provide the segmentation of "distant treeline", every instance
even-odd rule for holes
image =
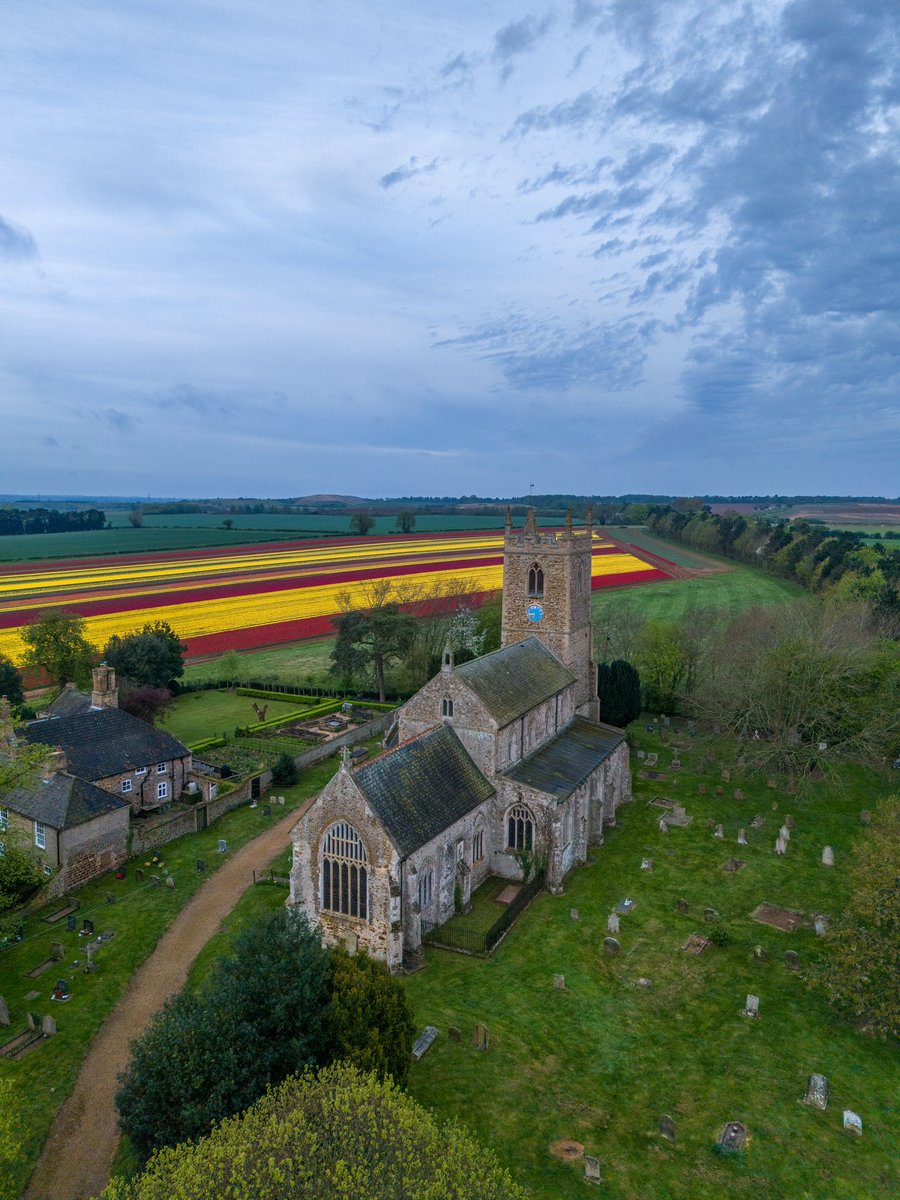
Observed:
[[[772,518],[735,515],[714,515],[705,506],[696,511],[680,511],[672,506],[654,506],[647,514],[646,525],[655,533],[684,545],[764,568],[770,573],[797,583],[813,592],[832,592],[848,597],[866,599],[881,611],[900,615],[900,550],[888,548],[879,542],[868,546],[861,535],[798,519],[790,523]]]
[[[106,515],[104,511],[95,508],[78,511],[64,511],[42,508],[16,509],[12,508],[0,508],[0,536],[97,530],[105,528],[106,522]]]

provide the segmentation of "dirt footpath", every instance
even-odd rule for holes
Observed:
[[[289,814],[238,851],[211,876],[192,897],[131,980],[124,995],[92,1042],[72,1093],[60,1108],[24,1196],[26,1200],[87,1200],[101,1192],[106,1185],[120,1137],[114,1101],[118,1074],[126,1069],[129,1059],[129,1046],[169,996],[183,988],[191,964],[251,883],[253,869],[263,870],[289,843],[290,830],[311,802]]]

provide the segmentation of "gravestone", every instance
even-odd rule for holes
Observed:
[[[69,915],[67,918],[67,932],[75,932],[77,928],[77,918],[73,915]]]
[[[705,795],[707,792],[707,788],[706,784],[702,783],[698,783],[697,787],[697,791],[698,795]]]
[[[52,943],[50,957],[55,960],[58,961],[62,960],[65,956],[65,946],[61,943]]]
[[[785,964],[791,971],[799,971],[801,964],[800,955],[796,951],[790,950],[786,950],[784,957]]]
[[[829,1089],[828,1079],[824,1075],[814,1073],[809,1075],[806,1092],[804,1098],[804,1103],[823,1111],[827,1108]]]
[[[716,824],[714,832],[714,837],[720,840],[724,839],[724,827],[720,824]]]
[[[42,1034],[46,1037],[51,1037],[56,1035],[57,1031],[56,1024],[53,1018],[49,1015],[43,1017],[41,1029]]]
[[[144,878],[144,872],[142,868],[135,868],[135,878],[137,882],[143,882]]]
[[[570,919],[576,922],[580,920],[580,913],[578,909],[570,909]]]
[[[724,788],[721,786],[716,786],[715,790],[715,794],[720,797],[724,795]]]
[[[654,725],[652,724],[647,724],[645,727],[647,732],[649,733],[653,733],[654,731]]]
[[[776,777],[769,776],[767,780],[767,788],[774,790],[777,788],[777,781]]]
[[[271,816],[271,809],[270,805],[264,805],[262,814],[265,818]]]
[[[646,752],[643,750],[637,750],[637,756],[638,760],[644,760],[646,756]]]
[[[198,873],[203,873],[205,870],[205,861],[202,859],[197,859],[196,862],[196,869]]]
[[[643,977],[639,977],[638,981],[638,986],[643,988],[648,989],[652,987],[652,982],[649,978]]]
[[[458,1043],[461,1041],[461,1031],[459,1027],[451,1026],[448,1029],[448,1035],[451,1041]]]
[[[752,994],[747,994],[745,1007],[742,1011],[744,1015],[753,1018],[759,1017],[759,997]]]
[[[795,827],[795,820],[791,814],[785,814],[784,819],[784,824],[791,832]]]
[[[161,877],[156,874],[151,874],[151,882],[152,886],[157,887],[161,886]]]
[[[489,1032],[487,1026],[482,1023],[476,1023],[473,1032],[473,1045],[476,1050],[482,1052],[486,1052],[489,1048]]]
[[[723,768],[721,772],[721,778],[723,782],[730,782],[730,770],[727,768]]]
[[[734,1121],[726,1123],[718,1140],[718,1144],[724,1149],[729,1150],[737,1150],[741,1148],[746,1140],[747,1132],[746,1127],[739,1122]]]
[[[652,768],[656,766],[658,761],[658,755],[655,753],[651,753],[646,756],[645,763],[645,767]]]
[[[680,898],[676,903],[677,912],[686,914],[689,910],[689,903],[686,899]]]
[[[412,1055],[415,1061],[419,1061],[431,1046],[438,1036],[439,1031],[436,1027],[430,1026],[426,1026],[415,1042],[412,1051]]]
[[[607,925],[608,933],[614,935],[619,933],[620,925],[619,917],[616,913],[609,914]]]
[[[685,952],[695,955],[700,955],[709,944],[709,940],[696,933],[692,933],[682,948]]]
[[[670,1115],[666,1114],[659,1120],[659,1132],[665,1138],[672,1141],[676,1140],[676,1128],[674,1120]]]
[[[29,1002],[38,998],[40,993],[34,990],[27,993],[25,997],[26,1002]]]
[[[769,955],[765,948],[758,944],[754,949],[753,954],[754,960],[758,962],[767,962],[769,959]]]
[[[566,986],[565,981],[565,976],[561,974],[554,974],[553,979],[553,986],[555,990],[565,990]]]
[[[832,847],[827,846],[823,848],[822,855],[822,865],[828,867],[834,867],[834,853]]]
[[[766,819],[762,814],[758,814],[751,820],[751,828],[758,829],[762,828],[765,824]]]
[[[218,853],[222,854],[227,853],[228,847],[226,839],[218,839]]]
[[[681,761],[677,758],[673,758],[671,765],[671,770],[677,771],[681,769]]]
[[[734,799],[737,801],[743,801],[745,798],[745,793],[740,789],[736,789],[734,792]]]
[[[585,1168],[584,1175],[585,1182],[602,1182],[599,1158],[594,1156],[585,1154],[584,1159],[584,1164]]]
[[[790,840],[791,832],[790,828],[784,823],[779,830],[779,835],[782,840],[786,843]]]
[[[868,810],[863,810],[860,814],[860,823],[867,826],[871,824],[871,812]]]
[[[631,912],[635,906],[636,902],[630,898],[625,898],[616,905],[614,912],[625,915]]]
[[[174,889],[175,885],[174,879],[171,875],[167,875],[165,882],[168,889]]]
[[[827,932],[827,918],[817,914],[814,918],[814,930],[817,936],[821,937]]]
[[[732,873],[738,873],[746,864],[744,860],[740,860],[732,857],[724,864],[722,868],[725,872]]]
[[[663,816],[659,818],[658,824],[658,828],[660,832],[664,834],[668,832],[669,827],[669,823],[666,817]]]
[[[786,854],[786,841],[780,837],[776,841],[775,850],[776,855],[783,856]]]
[[[94,931],[94,924],[92,920],[85,918],[83,922],[82,934],[88,935],[86,934],[92,935]]]
[[[38,1015],[30,1011],[27,1014],[27,1024],[30,1031],[35,1031],[39,1028],[41,1019]]]
[[[615,937],[607,936],[604,940],[603,946],[606,953],[610,955],[618,955],[620,952],[620,943]]]
[[[653,860],[648,858],[642,858],[640,869],[644,871],[653,871]]]
[[[745,829],[741,828],[738,832],[737,839],[737,843],[744,846],[748,845]]]
[[[8,1005],[4,998],[0,995],[0,1026],[10,1026],[10,1018]]]
[[[862,1136],[862,1120],[860,1116],[851,1110],[845,1109],[843,1112],[843,1129],[858,1136]]]
[[[720,918],[720,914],[716,909],[708,905],[704,910],[704,920],[708,923],[716,923]]]
[[[115,894],[108,892],[106,894],[106,903],[111,904],[115,903]]]

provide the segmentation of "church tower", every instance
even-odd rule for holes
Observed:
[[[529,507],[524,529],[514,530],[508,509],[505,532],[501,646],[507,646],[534,634],[578,676],[577,709],[580,714],[598,720],[597,672],[594,660],[591,615],[591,590],[593,527],[592,510],[588,511],[586,527],[576,532],[572,527],[571,511],[567,512],[564,532],[543,532],[536,527],[534,509]]]

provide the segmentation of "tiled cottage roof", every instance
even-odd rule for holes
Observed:
[[[56,772],[47,781],[39,779],[28,788],[17,788],[0,796],[0,806],[7,807],[21,816],[44,823],[53,829],[62,830],[79,825],[111,811],[130,807],[127,801],[67,772]]]
[[[95,781],[159,763],[187,756],[189,752],[186,747],[171,735],[117,708],[105,707],[63,717],[54,717],[29,723],[21,733],[31,743],[59,747],[65,751],[68,771],[82,779]]]
[[[577,677],[535,637],[531,637],[461,665],[454,671],[475,693],[501,728],[571,685]]]
[[[72,683],[67,683],[61,692],[46,708],[43,715],[49,717],[65,717],[86,712],[90,709],[92,700],[90,694],[80,690]]]
[[[564,800],[576,790],[604,760],[608,758],[625,739],[624,732],[611,726],[593,723],[582,718],[576,718],[549,742],[503,773],[509,779],[555,797],[560,801]]]
[[[451,727],[439,727],[354,770],[353,779],[380,820],[402,856],[406,856],[430,841],[493,794],[494,789],[469,756]]]

